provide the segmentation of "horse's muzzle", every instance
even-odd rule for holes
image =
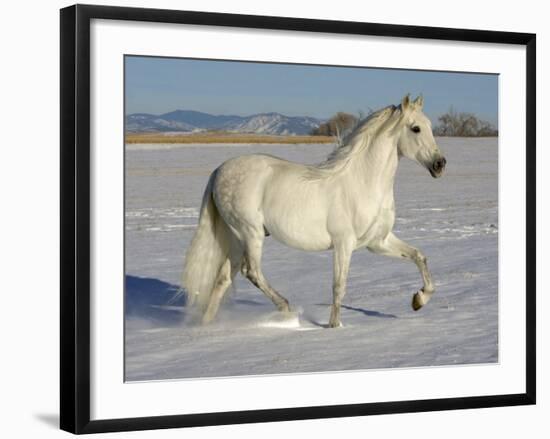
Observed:
[[[446,164],[446,160],[444,157],[440,157],[434,161],[429,169],[430,174],[435,178],[439,178],[442,174],[445,168]]]

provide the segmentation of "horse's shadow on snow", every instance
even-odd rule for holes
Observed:
[[[181,323],[185,317],[184,308],[186,300],[184,294],[174,300],[174,296],[179,290],[179,286],[174,285],[155,278],[148,278],[126,275],[125,278],[125,301],[124,306],[125,312],[125,316],[129,318],[136,318],[147,321],[156,326],[171,326]]]
[[[389,314],[376,311],[370,310],[365,309],[342,304],[341,307],[345,309],[362,313],[367,316],[371,317],[388,318],[397,318],[397,316],[393,314]]]
[[[132,319],[138,319],[143,322],[147,322],[154,327],[176,326],[188,320],[190,324],[197,318],[186,307],[186,295],[181,295],[173,300],[180,287],[158,279],[125,275],[125,317]],[[380,312],[342,304],[341,308],[361,313],[369,317],[386,318],[397,318],[397,316]],[[234,298],[232,303],[238,306],[265,306],[267,302],[245,299]],[[323,327],[328,325],[319,322],[310,316],[302,316],[312,324]],[[319,303],[318,306],[329,306],[331,304]]]
[[[341,308],[349,310],[358,312],[370,317],[385,318],[391,318],[389,319],[397,318],[397,316],[393,314],[389,314],[376,311],[370,310],[365,309],[348,305],[342,304]],[[308,319],[312,324],[326,328],[328,327],[328,324],[323,324],[310,317]],[[332,304],[322,303],[315,304],[319,306],[330,307]]]

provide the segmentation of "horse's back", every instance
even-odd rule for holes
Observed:
[[[279,174],[285,174],[287,177],[291,175],[300,175],[305,171],[306,167],[302,165],[292,162],[267,154],[250,154],[232,158],[224,162],[216,171],[217,175],[215,181],[216,189],[220,190],[232,188],[232,193],[241,190],[252,191],[267,183],[273,178],[277,178]]]
[[[257,153],[238,156],[227,160],[218,168],[219,172],[230,174],[250,174],[256,172],[264,172],[268,169],[274,169],[280,167],[294,168],[295,170],[302,169],[306,169],[306,166],[277,157],[269,154]]]
[[[267,154],[251,154],[232,158],[223,163],[216,171],[216,176],[214,184],[218,198],[241,198],[248,199],[261,195],[262,198],[269,197],[270,193],[290,192],[285,195],[288,196],[304,183],[309,168],[304,165],[286,160]],[[235,199],[232,202],[240,202]]]
[[[261,154],[252,154],[235,157],[228,160],[218,167],[214,183],[216,191],[229,194],[229,192],[235,193],[241,190],[248,191],[254,191],[263,181],[269,177],[272,166],[275,162],[280,160],[275,157]]]

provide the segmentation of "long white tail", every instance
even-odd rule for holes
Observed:
[[[183,273],[182,283],[187,293],[187,303],[191,305],[196,302],[203,310],[207,306],[215,281],[222,266],[228,257],[231,231],[219,213],[213,198],[213,184],[216,174],[216,170],[211,175],[203,197],[198,227],[186,254]]]

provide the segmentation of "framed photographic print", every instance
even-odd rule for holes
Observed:
[[[195,12],[79,5],[61,11],[61,428],[74,433],[85,433],[535,404],[535,34]]]

